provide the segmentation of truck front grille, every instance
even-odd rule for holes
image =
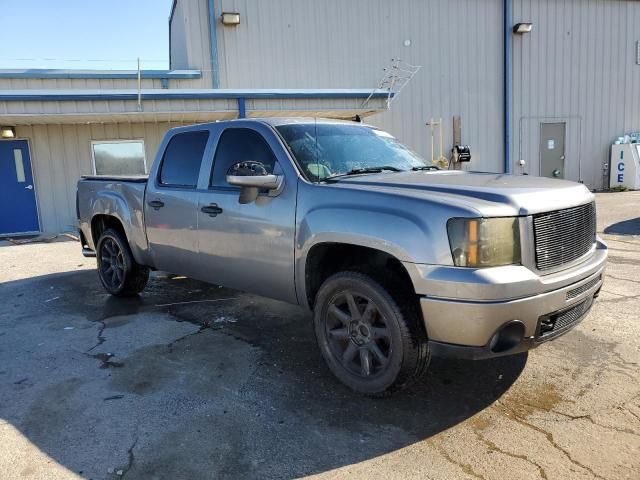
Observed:
[[[586,254],[592,247],[596,240],[596,216],[595,203],[590,203],[577,207],[534,215],[533,221],[535,244],[535,255],[536,267],[542,271],[552,269],[574,261]]]

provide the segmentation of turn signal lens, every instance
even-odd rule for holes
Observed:
[[[473,268],[488,267],[517,264],[521,262],[520,237],[518,218],[512,217],[505,218],[453,218],[448,221],[447,226],[449,241],[454,263],[456,266]]]

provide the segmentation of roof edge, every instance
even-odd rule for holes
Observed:
[[[138,70],[97,70],[33,69],[0,69],[0,79],[136,79],[138,74]],[[201,70],[141,70],[140,73],[142,79],[197,79],[201,78]]]
[[[383,90],[357,89],[213,89],[142,89],[140,92],[141,100],[149,100],[180,99],[184,100],[211,99],[349,99],[386,98],[394,93]],[[43,90],[13,90],[0,90],[0,101],[73,101],[138,100],[139,91],[134,89],[120,90],[95,90],[89,89],[61,90],[57,89]]]

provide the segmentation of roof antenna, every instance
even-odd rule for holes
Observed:
[[[386,91],[387,95],[387,109],[390,109],[392,103],[399,95],[404,88],[418,72],[423,66],[412,65],[402,61],[400,58],[390,60],[392,65],[383,69],[384,73],[377,86],[371,93],[363,103],[362,108],[366,107],[368,103],[374,94],[379,91]]]

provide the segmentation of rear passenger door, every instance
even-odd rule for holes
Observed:
[[[221,133],[217,142],[213,163],[208,179],[208,188],[201,190],[199,197],[199,243],[200,257],[198,278],[230,287],[290,302],[296,302],[294,278],[294,253],[295,215],[297,188],[297,174],[290,160],[275,134],[270,128],[262,124],[246,122],[225,128]],[[262,191],[254,202],[243,204],[239,202],[240,188],[230,185],[226,181],[226,176],[234,164],[247,161],[261,163],[269,174],[284,175],[284,183],[281,191],[274,196]],[[215,214],[207,213],[213,208],[217,209]]]
[[[198,211],[198,200],[197,185],[202,162],[209,137],[209,130],[177,132],[168,142],[158,166],[154,168],[149,179],[145,201],[145,222],[151,257],[156,268],[164,271],[192,276],[195,271],[198,260],[198,242],[197,233]]]

